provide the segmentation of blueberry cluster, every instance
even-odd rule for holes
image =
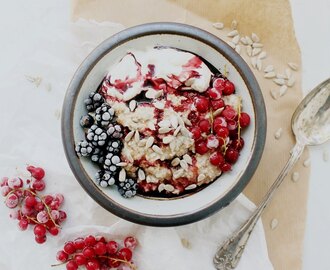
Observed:
[[[95,182],[102,187],[106,187],[116,185],[118,186],[118,190],[123,197],[128,198],[133,196],[136,194],[137,186],[136,181],[129,179],[125,180],[126,185],[122,186],[117,180],[120,167],[118,164],[121,162],[120,155],[123,145],[121,138],[123,137],[123,127],[116,122],[114,109],[108,104],[105,101],[101,94],[93,92],[91,92],[86,100],[84,101],[88,114],[81,117],[80,124],[85,129],[85,139],[76,143],[76,147],[75,149],[78,156],[83,157],[87,157],[101,168],[95,175]]]

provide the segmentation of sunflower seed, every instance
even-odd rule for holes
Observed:
[[[266,73],[274,71],[274,69],[273,65],[268,65],[264,70],[265,74]]]
[[[279,90],[279,92],[280,96],[284,96],[286,93],[288,89],[288,87],[286,85],[282,85]]]
[[[262,70],[262,60],[259,58],[258,57],[256,64],[257,69],[260,71]]]
[[[240,39],[240,35],[237,35],[232,38],[232,42],[236,45],[237,45]]]
[[[281,86],[285,84],[285,83],[284,79],[278,78],[276,78],[272,80],[276,83],[276,84]]]
[[[177,136],[177,135],[181,130],[181,126],[177,127],[173,134],[173,136]]]
[[[188,118],[184,117],[183,120],[185,124],[185,125],[190,126],[192,126],[192,124],[190,120]]]
[[[184,160],[180,160],[180,165],[184,170],[188,171],[189,167],[186,161]]]
[[[256,57],[252,57],[251,60],[251,64],[253,68],[256,68],[257,60],[257,58]]]
[[[168,120],[163,120],[159,122],[158,125],[158,126],[162,128],[163,127],[170,127],[171,126],[171,122]]]
[[[271,220],[270,226],[273,231],[278,225],[278,220],[275,218]]]
[[[123,167],[127,166],[129,164],[125,162],[120,162],[116,164],[116,166]]]
[[[148,138],[146,142],[146,148],[149,148],[153,145],[154,141],[154,136],[153,138],[152,136]]]
[[[238,22],[235,20],[233,20],[231,24],[231,29],[236,30],[238,25]]]
[[[296,63],[290,62],[289,61],[288,65],[292,70],[297,71],[299,67]]]
[[[196,184],[192,184],[188,186],[184,189],[187,190],[191,190],[196,188],[198,186]]]
[[[144,147],[146,144],[147,140],[146,139],[142,139],[144,140],[140,140],[138,143],[139,148],[140,147]]]
[[[184,172],[184,170],[182,169],[180,169],[173,172],[173,178],[176,179],[177,179],[183,176]]]
[[[305,167],[309,167],[311,163],[310,159],[309,158],[307,159],[303,162],[303,166]]]
[[[133,157],[131,156],[130,152],[127,152],[126,155],[127,160],[131,163],[135,162],[134,161]]]
[[[177,127],[179,123],[178,122],[178,118],[175,116],[171,116],[170,119],[171,125],[174,129],[177,128]]]
[[[245,38],[248,44],[248,45],[252,45],[253,43],[252,39],[248,36],[245,37]]]
[[[120,182],[124,182],[126,179],[126,170],[125,169],[121,169],[120,173],[119,174],[119,178],[118,178]]]
[[[274,89],[270,91],[270,93],[273,99],[276,100],[279,98],[279,92],[276,90]]]
[[[164,190],[165,186],[165,184],[161,183],[158,187],[158,191],[161,192]]]
[[[262,48],[264,45],[261,43],[253,43],[252,46],[254,48]]]
[[[248,44],[245,37],[241,37],[241,43],[246,46],[247,44],[248,46]]]
[[[325,148],[323,151],[322,157],[324,162],[327,162],[329,159],[329,153]]]
[[[135,109],[137,105],[137,101],[135,100],[131,100],[129,103],[129,108],[131,112],[132,110],[132,113]]]
[[[293,182],[297,182],[299,180],[299,176],[300,176],[298,172],[293,172],[291,176],[291,179]]]
[[[131,140],[134,134],[134,131],[130,131],[126,136],[124,140],[127,142]]]
[[[183,127],[182,126],[181,130],[180,130],[182,135],[186,137],[190,137],[191,134],[187,128]]]
[[[163,90],[160,90],[156,91],[154,98],[156,99],[157,98],[161,97],[163,94]]]
[[[279,79],[286,79],[286,76],[284,74],[278,73],[277,72],[276,77]]]
[[[163,154],[162,150],[161,149],[161,148],[156,145],[153,145],[152,148],[153,151],[159,154]]]
[[[178,166],[180,163],[180,159],[179,158],[175,158],[171,161],[171,165],[174,167]]]
[[[241,51],[241,49],[240,45],[236,45],[235,50],[239,55]]]
[[[280,128],[275,132],[274,136],[276,140],[279,140],[282,134],[283,129],[281,128]]]
[[[233,37],[238,35],[238,31],[236,30],[232,30],[234,31],[230,31],[227,35],[229,37]]]
[[[178,116],[178,121],[179,125],[184,127],[185,125],[184,121],[183,121],[182,117]]]
[[[220,115],[221,113],[224,109],[224,107],[223,107],[221,108],[220,108],[213,112],[213,115],[214,117]]]
[[[228,41],[228,45],[232,48],[235,49],[236,48],[236,44],[232,43],[234,42]]]
[[[156,95],[156,91],[153,89],[149,89],[145,94],[146,97],[150,99],[154,99]]]
[[[265,59],[267,57],[267,53],[264,51],[263,51],[259,54],[258,58],[261,59]]]
[[[164,134],[169,132],[170,130],[171,132],[171,128],[169,127],[161,127],[160,129],[159,127],[158,133],[160,134]]]
[[[197,181],[200,182],[204,180],[205,180],[206,177],[205,174],[199,174],[197,178]]]
[[[146,182],[149,183],[158,183],[158,179],[156,177],[149,175],[147,176],[146,177]]]
[[[270,78],[274,78],[276,76],[275,72],[271,71],[272,72],[267,72],[264,76],[264,77],[269,79]]]
[[[220,30],[224,28],[224,23],[220,22],[215,22],[217,23],[213,23],[212,26],[217,29]]]
[[[163,138],[162,141],[164,144],[168,144],[173,141],[174,137],[172,136],[167,136]]]
[[[140,135],[138,131],[139,130],[136,130],[134,135],[134,139],[137,144],[140,140]]]
[[[183,157],[183,159],[188,163],[186,164],[192,165],[192,158],[187,154],[186,153]]]
[[[295,79],[294,76],[291,76],[288,81],[287,84],[289,87],[293,87],[295,83]]]
[[[289,79],[291,78],[292,74],[291,70],[288,68],[286,68],[285,71],[286,78]]]
[[[252,47],[250,46],[248,46],[246,47],[247,55],[251,57],[252,55]]]
[[[252,56],[256,56],[263,50],[260,48],[253,48],[252,51]]]
[[[155,108],[160,109],[158,110],[163,110],[165,108],[165,104],[162,102],[158,101],[154,103]]]
[[[139,169],[138,172],[138,179],[141,180],[145,180],[146,176],[144,171],[141,169]]]
[[[253,42],[257,43],[261,40],[260,39],[257,35],[258,34],[252,33],[251,37],[253,41]]]
[[[171,192],[175,190],[173,189],[175,189],[173,185],[167,184],[166,184],[164,188],[166,191]]]

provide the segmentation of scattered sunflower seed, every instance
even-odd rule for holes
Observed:
[[[259,71],[263,70],[262,69],[262,60],[259,58],[257,58],[256,62],[256,66]]]
[[[146,148],[149,148],[153,145],[154,141],[154,136],[153,138],[152,136],[148,138],[146,142]]]
[[[300,176],[298,172],[293,172],[291,176],[291,180],[294,182],[297,182],[298,181]]]
[[[186,153],[183,157],[183,158],[187,163],[188,164],[192,165],[192,160],[191,156],[190,156],[187,154]]]
[[[167,184],[166,184],[164,188],[166,191],[171,192],[175,190],[173,189],[175,189],[173,185]]]
[[[252,56],[256,56],[263,50],[260,48],[253,48],[252,51]]]
[[[246,47],[247,55],[251,57],[252,55],[252,47],[250,46],[248,46]]]
[[[289,61],[288,65],[292,70],[297,71],[299,67],[296,63],[290,62]]]
[[[198,186],[196,184],[192,184],[188,186],[184,189],[187,190],[191,190],[196,188]]]
[[[120,182],[124,182],[126,179],[126,170],[125,169],[121,169],[120,173],[119,174],[119,178],[118,178]]]
[[[245,38],[248,45],[252,45],[253,43],[252,39],[248,36],[245,37]]]
[[[138,131],[139,130],[136,130],[134,135],[134,139],[137,144],[140,140],[140,135]]]
[[[126,162],[120,162],[116,164],[116,166],[123,167],[127,166],[129,164]]]
[[[186,161],[184,160],[180,160],[180,165],[183,169],[187,171],[189,168],[189,167]]]
[[[191,245],[190,241],[184,238],[182,238],[181,241],[182,246],[188,249],[191,249]]]
[[[273,99],[276,100],[279,98],[279,92],[276,90],[274,89],[270,91],[270,93]]]
[[[281,79],[286,79],[286,76],[284,74],[278,73],[276,74],[276,78]]]
[[[329,159],[329,153],[326,148],[325,150],[324,148],[322,156],[324,162],[327,162]]]
[[[126,136],[124,140],[127,142],[131,140],[135,132],[134,131],[130,131]]]
[[[264,70],[265,73],[268,73],[274,71],[274,69],[273,65],[268,65]]]
[[[252,57],[251,60],[251,64],[253,68],[256,68],[257,62],[257,58],[256,57]]]
[[[163,138],[162,141],[164,144],[168,144],[174,140],[174,137],[172,136],[167,136]]]
[[[261,40],[260,39],[257,34],[253,33],[252,33],[251,37],[253,41],[253,42],[257,43]]]
[[[270,226],[273,231],[278,225],[278,220],[275,218],[271,220]]]
[[[235,20],[233,20],[231,24],[231,29],[236,30],[238,25],[238,22]]]
[[[141,169],[139,169],[138,172],[138,179],[141,180],[145,180],[146,176],[144,171]]]
[[[276,84],[281,86],[285,84],[285,80],[280,78],[276,78],[272,80],[276,83]]]
[[[282,134],[283,130],[284,129],[280,128],[275,132],[274,136],[276,140],[279,140]]]
[[[171,165],[174,167],[179,165],[180,163],[180,159],[179,158],[175,158],[171,161]]]
[[[129,108],[131,112],[132,110],[132,113],[135,109],[137,105],[137,104],[136,100],[131,100],[129,103]]]
[[[232,38],[232,42],[236,45],[237,45],[240,39],[240,35],[237,35]]]
[[[264,45],[261,43],[253,43],[252,46],[254,48],[262,48]]]
[[[229,37],[233,37],[238,35],[238,31],[236,30],[232,30],[234,31],[230,31],[227,35]]]
[[[156,145],[153,145],[152,148],[153,151],[159,154],[163,154],[163,153],[160,147]]]
[[[168,120],[163,120],[159,122],[158,125],[158,126],[162,128],[163,127],[170,127],[171,126],[171,122]]]
[[[213,27],[219,30],[223,29],[224,27],[224,23],[220,22],[216,22],[212,24]]]
[[[247,45],[248,45],[247,41],[245,37],[241,37],[241,40],[240,40],[242,44],[246,46]]]
[[[231,41],[228,41],[228,45],[232,48],[235,49],[236,48],[236,44]]]
[[[161,127],[160,129],[159,127],[158,133],[160,134],[164,134],[169,132],[170,130],[171,132],[171,128],[169,127]]]
[[[264,76],[266,78],[271,79],[269,78],[274,78],[276,75],[274,71],[269,71],[271,72],[267,72]]]
[[[240,45],[236,45],[235,50],[239,55],[241,51],[241,49]]]
[[[203,181],[203,179],[204,181],[206,177],[205,174],[199,174],[197,180],[199,182]]]
[[[144,140],[140,140],[138,143],[139,148],[140,147],[144,147],[146,144],[147,140],[146,139],[142,139]]]
[[[303,166],[305,167],[309,167],[311,163],[311,161],[309,157],[308,159],[307,159],[303,162]]]
[[[282,85],[279,90],[279,92],[280,96],[284,96],[286,93],[288,89],[288,87],[286,85]]]
[[[258,58],[261,59],[265,59],[267,57],[267,53],[264,51],[263,51],[259,54]]]
[[[291,78],[292,74],[291,70],[288,68],[286,68],[285,71],[286,78],[289,79]]]
[[[289,87],[293,87],[295,83],[295,79],[294,76],[291,76],[288,80],[287,84]]]

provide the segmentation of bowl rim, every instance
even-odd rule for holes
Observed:
[[[219,38],[209,32],[193,26],[185,24],[169,22],[157,22],[138,25],[124,30],[115,34],[104,41],[93,50],[84,60],[78,68],[73,77],[67,90],[63,103],[61,123],[62,142],[69,165],[76,179],[86,192],[100,205],[107,210],[119,217],[138,224],[156,226],[162,227],[182,225],[198,221],[211,215],[228,205],[239,195],[251,179],[261,159],[263,151],[265,145],[267,125],[266,120],[266,110],[264,100],[258,83],[254,75],[249,67],[240,55],[235,52],[232,48]],[[88,74],[98,61],[111,50],[130,40],[143,36],[151,35],[168,34],[180,35],[196,39],[204,43],[213,48],[228,60],[237,70],[249,90],[252,101],[255,114],[255,138],[253,142],[251,153],[251,158],[245,169],[232,189],[228,192],[223,197],[206,207],[193,212],[175,215],[160,216],[148,214],[138,213],[120,205],[112,200],[97,188],[86,173],[75,151],[73,118],[77,96],[84,81]]]

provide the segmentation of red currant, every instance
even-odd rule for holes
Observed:
[[[74,240],[73,243],[75,247],[76,250],[82,250],[85,246],[85,242],[83,238],[78,238]]]
[[[37,191],[41,191],[45,189],[45,182],[42,180],[35,180],[30,183],[31,184],[31,188]]]
[[[224,101],[222,100],[224,99],[220,99],[216,100],[213,100],[211,101],[211,105],[214,111],[218,110],[219,109],[224,107],[225,105]]]
[[[207,142],[204,140],[200,140],[196,142],[195,145],[195,149],[197,153],[202,155],[208,152]]]
[[[124,245],[126,248],[135,249],[136,245],[137,247],[137,242],[136,238],[132,237],[133,236],[129,236],[125,238],[124,241]]]
[[[82,255],[80,254],[76,254],[74,257],[74,259],[75,263],[79,266],[81,265],[85,265],[87,262],[86,258]]]
[[[223,127],[227,127],[227,122],[225,118],[220,116],[219,116],[215,118],[213,122],[213,125],[214,129],[218,126]]]
[[[228,104],[222,112],[221,114],[224,118],[225,117],[226,120],[234,120],[237,115],[237,112],[229,105]]]
[[[188,118],[192,124],[196,124],[198,122],[199,118],[197,113],[193,111],[192,111],[188,114]]]
[[[61,210],[59,210],[59,220],[60,222],[64,221],[67,217],[66,212],[65,212]]]
[[[230,164],[226,162],[226,163],[221,164],[220,167],[221,171],[226,172],[230,171],[231,169],[231,165]]]
[[[5,203],[8,208],[15,208],[18,204],[19,200],[17,195],[15,194],[10,194],[6,199]]]
[[[242,112],[240,115],[239,122],[240,122],[240,126],[243,128],[247,127],[250,123],[250,116],[246,113]]]
[[[214,149],[218,147],[219,145],[219,141],[215,135],[209,135],[207,139],[207,147],[210,149]]]
[[[93,260],[89,260],[86,264],[86,270],[99,270],[100,268],[100,263],[95,259],[91,259]]]
[[[231,144],[231,147],[236,150],[239,151],[244,147],[244,142],[243,138],[239,138],[241,139],[234,139]]]
[[[209,100],[207,98],[203,97],[199,97],[195,99],[195,104],[197,111],[198,111],[202,113],[207,112],[208,110],[209,104]]]
[[[104,255],[107,251],[107,249],[106,244],[105,244],[102,242],[97,242],[94,247],[95,254],[100,255]]]
[[[45,242],[46,240],[46,236],[45,235],[43,236],[39,236],[35,235],[35,241],[39,244],[41,244]]]
[[[196,140],[200,138],[201,136],[201,129],[199,127],[195,127],[191,129],[191,132],[193,136],[193,139]]]
[[[46,234],[46,230],[45,226],[41,225],[42,224],[37,224],[34,228],[34,234],[39,237],[45,236]]]
[[[23,186],[23,182],[22,179],[21,179],[17,177],[9,179],[8,179],[7,183],[8,187],[14,189],[21,188]]]
[[[117,242],[115,241],[109,241],[106,245],[108,253],[111,255],[113,255],[117,253],[119,246]]]
[[[59,228],[55,226],[51,227],[48,229],[48,230],[50,234],[54,236],[58,235],[59,231]]]
[[[222,96],[222,92],[219,90],[215,88],[209,88],[211,89],[207,90],[206,94],[208,95],[210,99],[215,100],[217,100],[221,98]]]
[[[12,189],[10,187],[6,186],[2,186],[1,189],[1,193],[3,197],[4,195],[4,197],[8,195],[8,194]]]
[[[97,242],[101,242],[106,244],[107,241],[106,241],[105,237],[101,236],[97,236],[96,239]]]
[[[39,212],[43,210],[44,208],[44,204],[41,202],[37,202],[34,207],[35,210]]]
[[[118,258],[123,260],[130,261],[132,258],[132,251],[128,248],[123,248],[119,250],[118,253]]]
[[[233,149],[227,149],[225,157],[227,159],[225,160],[232,164],[236,162],[239,156],[239,152],[237,150]]]
[[[226,95],[230,95],[234,93],[235,91],[235,87],[233,83],[231,81],[227,80],[226,79],[225,84],[223,91],[223,94]]]
[[[85,240],[85,245],[88,246],[94,246],[96,244],[96,240],[94,236],[90,235],[86,237]]]
[[[210,130],[211,126],[209,120],[205,119],[204,119],[200,121],[198,125],[201,131],[204,132],[208,133]]]
[[[65,243],[64,247],[64,251],[68,254],[73,254],[76,250],[75,246],[74,246],[73,242],[70,241],[70,242]]]
[[[84,257],[88,258],[92,258],[95,254],[94,249],[91,247],[86,247],[82,250],[84,251],[82,252]]]
[[[49,219],[48,212],[44,210],[42,211],[41,211],[37,214],[36,218],[38,222],[43,223],[47,223]]]
[[[221,78],[216,78],[213,82],[213,87],[217,89],[218,90],[223,91],[225,88],[225,81],[226,83],[225,79]]]
[[[36,180],[41,180],[45,175],[45,171],[41,168],[32,166],[28,166],[27,169]]]
[[[238,125],[238,123],[234,120],[228,120],[227,122],[227,126],[229,130],[233,130],[237,129]]]
[[[227,127],[216,126],[215,131],[218,137],[223,138],[223,139],[228,137],[229,133],[229,131]]]
[[[18,224],[19,228],[19,229],[23,231],[27,229],[29,223],[28,222],[26,219],[21,219]]]
[[[72,260],[70,261],[66,264],[66,269],[69,270],[77,270],[78,268],[77,263],[76,265],[75,261]]]
[[[211,154],[210,157],[210,163],[215,166],[220,166],[218,165],[223,164],[225,160],[224,161],[223,155],[219,152],[215,152]]]
[[[36,198],[33,196],[27,196],[25,199],[25,204],[26,206],[31,208],[35,206],[37,202]]]
[[[108,259],[108,266],[112,268],[118,268],[121,264],[121,262],[117,260],[115,259],[117,258],[112,258]]]
[[[56,259],[61,262],[63,262],[67,261],[68,257],[68,254],[62,250],[57,252]]]

